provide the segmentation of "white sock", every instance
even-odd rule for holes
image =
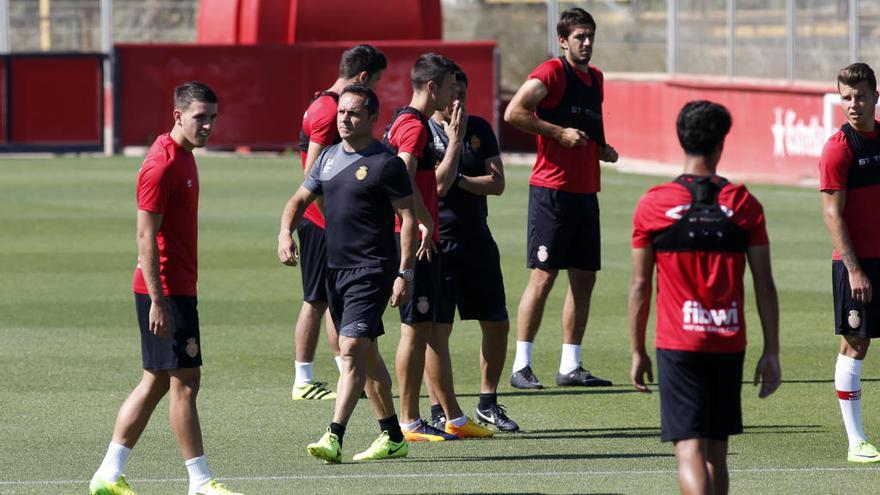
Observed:
[[[457,427],[461,427],[465,425],[467,422],[467,416],[463,415],[461,417],[446,421]]]
[[[128,448],[121,444],[111,442],[108,447],[105,457],[96,473],[104,480],[111,483],[116,482],[123,473],[123,472],[132,449]]]
[[[522,341],[517,340],[516,345],[516,353],[514,362],[512,366],[512,371],[515,372],[523,369],[531,364],[531,360],[532,342]]]
[[[858,442],[866,440],[862,424],[860,402],[861,391],[860,384],[860,377],[862,361],[839,354],[837,360],[835,370],[835,386],[839,400],[840,407],[850,447],[855,446]]]
[[[298,385],[311,383],[314,381],[313,362],[303,362],[295,361],[295,378],[294,383]]]
[[[581,345],[571,344],[562,344],[561,361],[560,359],[559,374],[565,374],[570,373],[579,367],[581,363]]]
[[[341,375],[343,368],[343,358],[340,356],[335,356],[334,359],[336,363],[338,370]]]
[[[400,426],[402,430],[407,431],[412,431],[419,427],[421,423],[421,418],[417,419],[411,423],[399,423]]]
[[[185,463],[189,476],[189,493],[193,494],[205,484],[211,480],[213,476],[207,465],[206,457],[203,455],[198,457],[187,460]]]

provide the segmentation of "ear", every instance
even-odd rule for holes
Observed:
[[[567,50],[569,48],[568,46],[568,42],[567,37],[562,36],[558,36],[558,42],[560,46],[563,50]]]
[[[435,81],[433,80],[429,80],[425,85],[424,87],[425,91],[429,93],[433,93],[437,89],[437,85]]]
[[[175,125],[180,124],[182,125],[181,119],[182,115],[182,113],[179,109],[175,108],[174,107],[173,114],[173,120],[174,118]]]
[[[361,71],[356,75],[355,79],[357,83],[357,84],[364,85],[369,81],[370,77],[367,71]]]

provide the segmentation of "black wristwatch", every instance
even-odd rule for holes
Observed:
[[[398,270],[397,277],[403,278],[402,279],[407,282],[410,282],[414,280],[414,270],[412,269],[406,269],[402,270]]]

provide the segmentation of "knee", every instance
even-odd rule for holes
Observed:
[[[537,296],[542,298],[546,298],[553,286],[559,271],[547,271],[539,269],[533,269],[530,279],[529,284]]]
[[[862,360],[866,357],[870,343],[870,339],[858,337],[844,337],[841,348],[841,353],[848,357],[858,360]]]

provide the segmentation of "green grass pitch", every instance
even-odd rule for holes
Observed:
[[[537,393],[517,391],[502,383],[500,400],[524,429],[520,434],[497,435],[494,440],[412,445],[410,457],[398,462],[325,466],[307,456],[304,445],[318,438],[331,418],[332,403],[293,403],[289,396],[292,375],[293,323],[300,304],[299,270],[281,266],[275,256],[278,215],[285,200],[299,182],[299,163],[293,158],[199,158],[201,179],[200,254],[200,308],[205,362],[199,408],[210,466],[229,485],[246,493],[673,493],[677,488],[672,446],[660,443],[658,394],[637,395],[628,383],[630,360],[626,328],[630,220],[635,201],[648,186],[663,179],[602,171],[603,266],[594,295],[584,354],[585,366],[617,385],[600,391],[551,388]],[[134,185],[139,158],[38,158],[0,161],[0,494],[87,493],[87,481],[103,457],[117,409],[140,376],[138,336],[130,287],[136,255]],[[732,493],[868,493],[880,478],[878,467],[849,465],[845,459],[845,439],[832,382],[837,340],[831,333],[830,242],[821,219],[819,193],[808,189],[753,186],[766,211],[781,305],[783,385],[773,397],[760,401],[751,385],[744,386],[745,433],[731,441]],[[528,167],[508,167],[506,194],[490,200],[490,222],[501,250],[510,312],[514,314],[528,274],[524,261]],[[128,477],[141,494],[185,493],[187,476],[167,423],[167,403],[161,404],[126,468]],[[472,414],[477,402],[479,329],[471,322],[456,325],[452,343],[457,391],[465,411]],[[560,350],[560,317],[565,281],[561,276],[552,294],[535,348],[535,371],[545,384],[552,384]],[[867,433],[880,440],[880,397],[877,358],[871,356],[865,367],[863,408]],[[361,402],[352,419],[344,448],[345,459],[369,444],[379,432],[367,402]],[[746,303],[752,345],[746,359],[747,379],[761,350],[760,330],[750,287]],[[395,310],[385,312],[387,334],[379,342],[391,367],[399,327]],[[334,381],[338,373],[323,339],[316,360],[317,377]],[[507,365],[509,370],[516,333],[512,328]]]

